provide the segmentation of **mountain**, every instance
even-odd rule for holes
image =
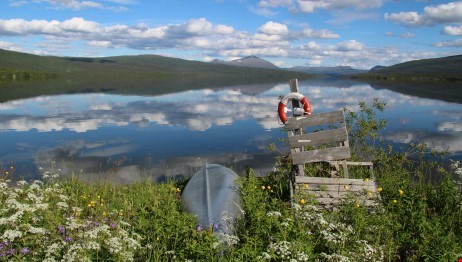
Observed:
[[[386,66],[378,65],[370,69],[370,72],[374,72],[384,68],[386,68]]]
[[[462,55],[458,55],[454,56],[416,60],[401,63],[386,67],[380,66],[373,67],[368,73],[355,75],[351,78],[362,79],[391,80],[399,79],[402,80],[422,81],[431,80],[462,80]]]
[[[312,74],[316,74],[332,76],[342,76],[347,75],[358,74],[367,72],[367,70],[355,69],[349,66],[324,67],[311,67],[301,66],[298,66],[290,68],[290,70],[303,72]]]
[[[12,79],[24,75],[31,77],[37,75],[78,76],[90,76],[99,77],[103,76],[114,77],[128,76],[133,77],[137,76],[160,77],[184,77],[221,78],[274,79],[306,78],[311,76],[305,73],[282,70],[274,66],[270,68],[267,61],[254,57],[243,58],[237,63],[242,66],[230,66],[228,63],[224,64],[211,63],[187,60],[156,55],[117,56],[92,58],[82,57],[70,57],[42,56],[11,51],[4,50],[0,49],[0,79]]]
[[[268,61],[255,56],[249,56],[231,61],[227,61],[216,59],[210,62],[216,64],[223,64],[235,66],[246,67],[257,68],[274,69],[278,69],[280,68]]]

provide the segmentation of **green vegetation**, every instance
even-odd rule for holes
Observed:
[[[392,81],[403,80],[416,82],[439,81],[462,81],[462,55],[455,56],[452,56],[439,58],[416,60],[381,68],[368,73],[349,76],[354,79],[373,80],[381,80]]]
[[[385,122],[376,118],[376,111],[384,109],[385,104],[377,100],[370,106],[361,102],[359,112],[348,112],[351,147],[355,149],[355,158],[361,159],[365,154],[374,156],[375,175],[380,185],[381,206],[371,210],[348,200],[336,210],[325,210],[317,206],[314,198],[298,194],[293,205],[289,206],[288,183],[291,163],[282,156],[278,159],[278,171],[263,178],[254,178],[251,168],[238,180],[243,200],[243,218],[235,223],[234,235],[214,234],[215,226],[210,228],[198,224],[193,216],[182,211],[180,198],[182,186],[174,183],[156,184],[147,181],[123,186],[118,186],[105,183],[87,184],[78,179],[78,175],[58,181],[59,172],[53,164],[46,171],[42,170],[44,181],[27,181],[11,182],[18,178],[13,165],[1,165],[0,182],[0,259],[11,261],[131,261],[385,261],[455,261],[462,256],[462,197],[460,185],[453,178],[462,179],[462,168],[459,162],[451,162],[450,166],[443,166],[443,162],[422,161],[428,151],[424,145],[409,145],[409,150],[399,153],[380,146],[380,130],[385,127]],[[427,177],[438,176],[439,180],[429,183]],[[352,176],[359,177],[363,174],[352,172]],[[308,166],[307,172],[311,172],[313,167]]]

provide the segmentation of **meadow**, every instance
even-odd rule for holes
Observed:
[[[250,167],[237,181],[242,198],[242,217],[233,223],[232,234],[223,233],[221,224],[199,225],[194,216],[183,211],[180,193],[187,181],[173,181],[156,185],[148,180],[127,185],[115,185],[108,183],[87,183],[79,178],[79,173],[64,177],[54,163],[40,169],[42,180],[22,181],[12,162],[0,165],[0,261],[456,261],[462,257],[462,195],[461,191],[462,163],[450,160],[445,152],[432,152],[423,144],[410,144],[398,152],[384,145],[379,133],[387,124],[376,117],[376,112],[385,110],[385,103],[376,100],[371,106],[361,102],[359,112],[347,111],[351,147],[355,149],[354,158],[359,160],[366,156],[373,156],[375,178],[379,184],[380,206],[369,208],[354,201],[347,201],[333,210],[321,208],[310,195],[298,195],[290,205],[289,182],[291,164],[284,155],[275,159],[277,170],[261,178],[255,177]],[[352,171],[352,177],[370,179],[366,173]]]

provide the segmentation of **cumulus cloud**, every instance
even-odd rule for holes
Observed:
[[[448,35],[458,36],[462,35],[462,25],[458,26],[445,26],[443,30],[443,34],[444,33]]]
[[[344,42],[343,42],[336,45],[335,50],[344,52],[353,51],[360,51],[364,48],[364,44],[361,43],[355,40],[349,40]]]
[[[462,23],[462,2],[450,2],[452,3],[442,4],[443,5],[425,7],[424,11],[426,16],[433,21],[438,22],[447,22]]]
[[[384,17],[385,19],[396,23],[414,27],[415,26],[421,26],[432,25],[440,23],[462,23],[462,2],[450,2],[450,3],[433,6],[428,6],[424,8],[424,13],[420,14],[414,11],[407,12],[391,13],[385,13]],[[458,27],[448,26],[444,28],[443,32],[447,34],[453,34],[459,30]]]
[[[390,13],[385,13],[384,18],[387,20],[392,21],[399,24],[403,24],[409,26],[421,26],[430,24],[430,21],[424,16],[417,13],[417,12],[412,11],[410,12],[404,12],[394,13],[388,14]]]
[[[265,34],[272,35],[287,35],[289,32],[289,30],[287,26],[286,25],[270,21],[258,28],[258,32]]]

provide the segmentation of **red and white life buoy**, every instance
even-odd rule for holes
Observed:
[[[303,107],[304,113],[306,115],[310,115],[312,111],[310,103],[306,97],[299,93],[295,92],[291,92],[283,98],[281,100],[279,103],[278,108],[278,113],[279,117],[284,125],[287,121],[287,117],[286,114],[287,110],[286,105],[289,100],[296,100],[300,101]]]

